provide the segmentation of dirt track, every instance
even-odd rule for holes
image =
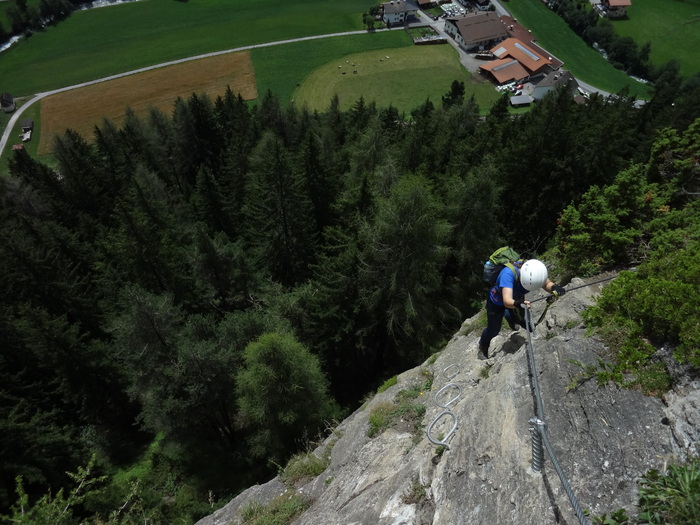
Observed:
[[[205,93],[213,99],[225,92],[227,86],[247,100],[258,98],[254,70],[249,51],[242,51],[187,62],[108,81],[49,96],[41,101],[41,134],[38,155],[50,154],[54,135],[62,135],[68,127],[78,132],[88,141],[92,140],[93,129],[106,117],[120,125],[127,107],[132,108],[137,115],[145,115],[150,107],[156,107],[169,114],[177,97],[187,98],[194,93]]]

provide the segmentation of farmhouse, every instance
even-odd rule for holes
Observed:
[[[532,81],[534,87],[530,95],[536,100],[541,100],[549,92],[560,86],[566,86],[572,95],[578,94],[579,83],[578,83],[570,71],[562,70],[558,71],[553,71],[543,74],[538,81]]]
[[[520,81],[544,72],[551,68],[551,60],[541,55],[517,39],[509,38],[491,49],[490,51],[497,59],[480,66],[481,73],[493,79],[498,84]]]
[[[404,0],[390,0],[392,1],[382,3],[382,21],[388,26],[399,24],[404,24],[416,18],[418,7],[411,2]]]
[[[13,96],[8,93],[4,92],[0,95],[0,106],[3,112],[10,113],[16,109],[16,105]]]
[[[631,0],[602,0],[602,6],[605,13],[607,17],[612,18],[618,18],[625,17],[626,15],[627,8],[631,6]]]
[[[494,12],[482,12],[478,13],[448,18],[445,21],[444,31],[448,34],[466,51],[479,50],[487,49],[506,39],[509,35],[498,15]]]
[[[26,118],[21,121],[21,125],[22,131],[20,134],[22,141],[25,142],[31,139],[32,131],[33,133],[34,124],[33,120],[29,119],[30,118]]]

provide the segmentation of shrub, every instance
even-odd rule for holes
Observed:
[[[288,491],[264,505],[255,500],[241,510],[242,525],[287,525],[304,512],[311,505],[303,496],[296,492]]]
[[[291,458],[281,473],[280,476],[281,481],[289,485],[294,485],[302,481],[311,479],[321,474],[329,466],[329,456],[319,457],[312,452],[298,454]]]
[[[382,403],[378,403],[371,411],[369,417],[369,425],[368,436],[373,437],[388,427],[391,419],[391,415],[397,406],[391,402],[384,402]]]
[[[700,458],[691,458],[685,465],[671,465],[666,473],[662,474],[655,470],[650,470],[641,480],[639,505],[640,509],[639,518],[644,522],[652,525],[672,523],[679,524],[700,523]]]
[[[397,376],[393,376],[384,382],[377,390],[377,394],[379,394],[385,391],[392,386],[393,386],[398,383],[396,382],[398,381]]]

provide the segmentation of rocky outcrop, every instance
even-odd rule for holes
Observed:
[[[397,384],[377,395],[340,424],[315,452],[319,457],[330,450],[330,461],[325,472],[290,489],[277,478],[264,485],[251,487],[217,512],[199,521],[197,525],[232,525],[240,522],[241,511],[254,502],[263,504],[285,493],[300,493],[311,502],[310,507],[294,521],[294,525],[377,525],[540,524],[580,522],[548,455],[540,473],[532,470],[532,435],[530,429],[535,412],[531,375],[526,354],[527,333],[504,330],[492,343],[490,360],[477,360],[477,340],[480,329],[478,316],[467,321],[438,357],[398,376]],[[664,401],[610,384],[602,386],[582,373],[588,365],[596,365],[605,355],[605,347],[595,338],[586,337],[578,312],[592,303],[597,287],[586,287],[567,294],[552,305],[532,342],[549,441],[581,507],[595,516],[622,508],[633,509],[638,497],[637,479],[650,468],[663,469],[667,462],[697,447],[700,425],[700,391],[696,382],[668,394]],[[426,407],[418,432],[409,421],[398,421],[372,438],[368,436],[370,414],[383,404],[395,403],[401,391],[410,392]],[[445,448],[429,441],[426,429],[436,442],[445,439],[457,422]],[[544,301],[532,306],[535,320],[544,306]]]

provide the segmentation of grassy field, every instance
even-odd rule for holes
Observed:
[[[360,13],[368,8],[366,0],[309,0],[299,1],[271,0],[199,0],[188,2],[168,0],[144,0],[136,2],[77,12],[61,23],[23,41],[0,55],[0,88],[16,96],[33,94],[159,63],[209,52],[305,36],[362,29]]]
[[[412,41],[403,29],[394,31],[383,31],[346,36],[296,42],[287,44],[253,49],[251,53],[255,69],[258,92],[262,95],[269,90],[276,94],[283,104],[291,102],[297,85],[316,69],[333,60],[353,53],[380,50],[387,50],[386,54],[391,54],[392,49],[407,47],[413,47]]]
[[[143,114],[152,105],[168,112],[176,96],[189,96],[193,91],[216,97],[229,84],[249,100],[271,89],[283,104],[291,101],[318,110],[326,109],[332,96],[337,93],[345,110],[361,96],[382,106],[391,104],[403,111],[409,111],[429,98],[437,104],[454,80],[465,80],[468,96],[473,94],[484,111],[497,99],[497,92],[463,69],[452,46],[415,47],[405,31],[397,30],[304,41],[282,45],[252,48],[245,66],[229,55],[196,61],[47,98],[29,110],[38,127],[33,140],[24,146],[33,154],[46,154],[53,135],[71,127],[90,139],[93,128],[105,115],[119,123],[127,106]],[[366,0],[292,0],[198,0],[194,1],[144,0],[137,2],[73,13],[69,19],[26,40],[0,55],[0,89],[20,97],[188,56],[304,36],[363,29],[359,14],[368,8]],[[538,43],[565,62],[565,67],[584,81],[614,93],[628,85],[634,95],[648,96],[648,88],[626,77],[574,35],[557,15],[536,0],[511,0],[504,5],[538,38]],[[686,13],[658,34],[668,34],[695,28],[692,15],[686,5],[698,6],[700,0],[672,0],[685,8],[665,11]],[[648,13],[655,0],[635,0]],[[344,67],[354,62],[358,65],[342,74]],[[632,27],[625,20],[618,27]],[[662,16],[657,10],[650,20]]]
[[[448,45],[416,46],[397,49],[388,54],[386,50],[357,53],[335,59],[318,68],[301,82],[294,94],[295,104],[305,105],[311,109],[321,111],[326,110],[333,95],[338,94],[341,110],[349,109],[362,95],[366,102],[376,102],[378,106],[392,105],[400,111],[408,112],[429,99],[439,106],[441,96],[449,92],[453,80],[464,81],[467,89],[467,97],[474,93],[481,107],[487,108],[498,99],[498,93],[488,83],[470,84],[471,76],[460,63],[457,52],[449,44]]]
[[[41,121],[44,131],[40,136],[38,155],[50,155],[54,134],[62,135],[67,128],[75,130],[88,140],[92,139],[94,127],[106,117],[120,125],[128,106],[139,116],[145,116],[152,106],[168,114],[172,112],[174,100],[179,97],[187,98],[194,93],[208,95],[212,100],[225,93],[227,86],[246,100],[253,100],[257,98],[255,78],[250,52],[244,51],[188,62],[73,90],[47,97],[41,101]]]
[[[700,72],[700,54],[697,50],[700,46],[700,0],[672,0],[668,1],[652,0],[633,0],[626,19],[613,20],[616,32],[621,36],[631,36],[640,46],[648,41],[651,45],[650,60],[658,66],[672,59],[679,60],[681,76],[689,76]]]
[[[648,87],[631,79],[621,71],[617,70],[603,58],[600,54],[591,48],[571,30],[563,20],[539,0],[511,0],[503,4],[518,21],[528,28],[537,39],[537,43],[549,52],[564,62],[564,68],[571,71],[577,78],[598,88],[611,93],[617,93],[626,86],[630,88],[630,93],[642,98],[649,98],[650,91]]]
[[[307,41],[267,47],[192,61],[102,83],[47,97],[41,103],[41,117],[44,133],[35,133],[35,140],[40,139],[37,155],[49,155],[54,134],[63,134],[68,127],[75,130],[89,140],[96,125],[106,116],[118,124],[123,120],[125,107],[130,107],[139,115],[145,115],[150,107],[157,107],[168,114],[176,97],[187,97],[194,93],[205,93],[213,99],[224,92],[227,86],[247,100],[252,100],[269,89],[285,104],[292,101],[319,110],[325,109],[334,93],[340,95],[343,109],[349,107],[361,94],[381,105],[392,105],[408,112],[429,98],[437,103],[448,90],[453,80],[465,81],[468,96],[474,94],[480,106],[485,110],[497,99],[497,92],[479,77],[471,77],[459,63],[456,51],[450,46],[414,46],[404,31],[374,33]],[[352,78],[339,72],[338,64],[347,65],[345,60],[367,63]],[[332,69],[337,77],[351,82],[335,82],[332,87],[322,74]],[[296,59],[300,56],[306,57],[302,63]],[[388,54],[392,59],[381,62]],[[430,83],[425,83],[424,78],[432,78]],[[33,140],[29,145],[36,147]]]

